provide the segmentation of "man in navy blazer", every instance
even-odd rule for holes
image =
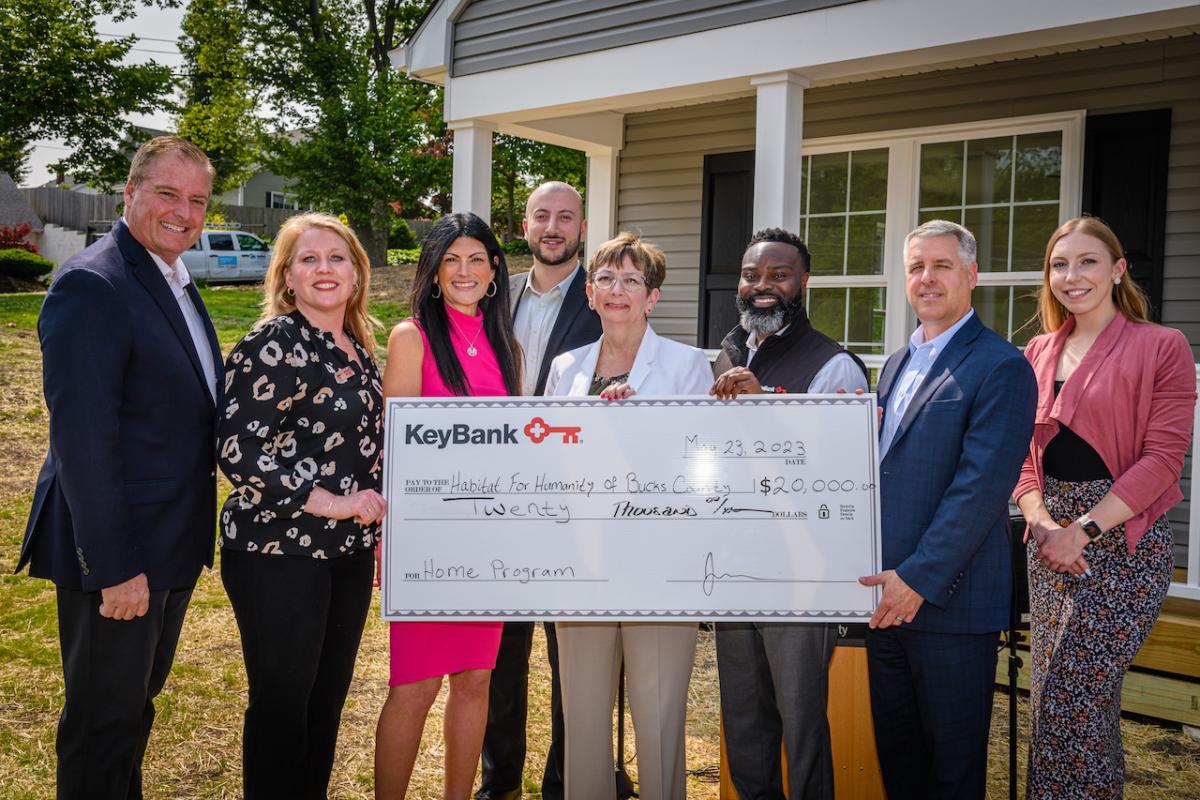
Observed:
[[[1011,561],[1008,534],[1008,502],[1032,435],[1037,386],[1030,365],[1017,349],[981,323],[970,302],[978,275],[973,234],[955,223],[935,219],[918,227],[904,240],[908,299],[921,324],[906,347],[890,356],[879,379],[883,572],[860,581],[882,587],[882,597],[870,622],[867,640],[869,677],[876,743],[889,800],[912,798],[985,798],[987,748],[999,633],[1008,624],[1011,587]]]
[[[552,180],[535,188],[528,200],[522,226],[533,257],[533,269],[510,279],[510,307],[514,316],[514,331],[523,352],[522,382],[524,395],[542,395],[552,362],[557,355],[599,340],[602,330],[598,314],[589,307],[585,290],[587,277],[579,262],[579,247],[587,229],[581,194],[567,183]],[[477,800],[511,800],[521,796],[526,748],[528,669],[535,624],[527,622],[506,623],[490,684],[488,720],[482,750],[482,778]],[[564,751],[562,703],[558,677],[557,641],[552,623],[544,623],[552,681],[551,712],[551,742],[541,784],[543,800],[563,800]]]
[[[55,583],[66,696],[56,736],[58,798],[141,798],[141,764],[154,715],[153,700],[167,679],[191,591],[203,566],[212,566],[215,516],[215,421],[223,374],[220,349],[205,307],[178,256],[197,241],[203,226],[214,171],[205,154],[193,145],[176,137],[159,137],[143,145],[134,157],[124,193],[124,217],[111,232],[63,265],[44,301],[39,320],[45,398],[50,414],[50,448],[39,477],[18,566]]]

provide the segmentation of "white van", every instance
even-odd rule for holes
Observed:
[[[263,280],[270,258],[271,248],[258,237],[240,230],[205,229],[194,246],[182,254],[182,259],[192,278],[212,283],[227,282],[255,282]]]

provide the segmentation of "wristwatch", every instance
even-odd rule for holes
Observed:
[[[1101,536],[1104,532],[1101,528],[1087,513],[1077,519],[1077,520],[1090,541],[1094,541]]]

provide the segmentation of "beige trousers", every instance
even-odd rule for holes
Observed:
[[[613,716],[620,666],[624,658],[628,695],[636,741],[638,789],[641,800],[684,800],[686,793],[685,721],[688,690],[696,647],[697,623],[557,622],[557,631],[565,727],[565,800],[615,800]]]

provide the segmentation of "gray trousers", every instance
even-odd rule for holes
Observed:
[[[775,622],[716,623],[716,642],[722,719],[731,780],[741,800],[784,800],[779,751],[783,741],[788,767],[788,797],[792,800],[831,800],[834,796],[833,768],[827,714],[829,665],[837,639],[837,625]]]

